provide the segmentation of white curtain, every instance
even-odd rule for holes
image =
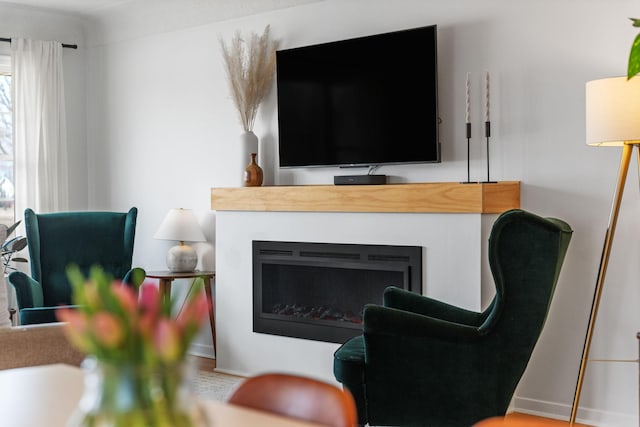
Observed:
[[[68,210],[68,185],[65,106],[63,77],[62,46],[59,42],[32,40],[16,38],[11,40],[12,63],[12,80],[15,183],[15,199],[16,219],[21,219],[25,208],[29,207],[38,212],[52,212]]]

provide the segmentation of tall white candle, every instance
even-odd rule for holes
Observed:
[[[468,71],[466,79],[466,123],[470,123],[470,74]]]
[[[485,107],[486,109],[485,118],[485,122],[490,122],[490,76],[488,70],[486,73],[486,103]]]

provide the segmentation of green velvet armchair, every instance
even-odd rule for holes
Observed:
[[[511,210],[500,215],[493,226],[489,241],[489,262],[495,283],[496,293],[490,305],[482,312],[469,311],[394,287],[386,288],[383,298],[383,306],[367,305],[364,311],[363,334],[344,343],[334,354],[334,375],[352,393],[358,406],[359,423],[380,426],[469,426],[480,420],[505,413],[518,383],[524,372],[544,324],[572,232],[568,224],[558,219],[543,218],[521,210]]]
[[[131,269],[137,214],[137,208],[133,207],[127,213],[109,212],[68,212],[37,214],[31,209],[25,209],[24,220],[30,258],[31,277],[21,272],[12,272],[7,279],[15,287],[21,325],[56,322],[55,310],[58,306],[71,304],[71,288],[67,278],[66,269],[71,264],[76,264],[86,276],[93,265],[100,265],[107,274],[127,282],[131,280],[134,270],[140,270],[143,275],[145,270]]]

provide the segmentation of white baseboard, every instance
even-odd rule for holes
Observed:
[[[247,378],[251,376],[251,375],[247,374],[249,373],[232,370],[215,368],[214,371],[215,372],[231,375],[241,377]]]
[[[189,354],[196,356],[215,359],[215,357],[212,345],[205,345],[197,343],[193,343],[189,350]],[[215,372],[237,376],[245,378],[249,376],[246,372],[242,372],[231,370],[215,368],[214,371]]]
[[[571,406],[567,404],[563,404],[520,397],[516,396],[513,401],[512,405],[512,409],[517,412],[544,417],[566,421],[570,419]],[[593,426],[602,427],[629,427],[638,426],[638,415],[603,411],[589,408],[580,408],[577,417],[576,422]]]
[[[207,345],[203,344],[197,343],[193,343],[189,349],[189,353],[196,356],[215,359],[215,356],[212,345]]]

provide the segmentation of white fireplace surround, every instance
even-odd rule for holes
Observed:
[[[333,353],[340,345],[329,343],[255,333],[252,327],[252,240],[304,241],[309,242],[414,245],[423,246],[423,291],[426,295],[470,309],[479,310],[493,295],[492,285],[483,290],[481,277],[487,276],[486,245],[490,227],[495,219],[496,214],[397,213],[267,212],[217,211],[216,216],[216,276],[217,371],[244,375],[253,375],[267,371],[289,372],[313,376],[333,383]]]
[[[479,311],[489,303],[494,293],[487,260],[487,241],[491,226],[499,213],[520,206],[520,182],[512,181],[493,184],[418,183],[370,186],[294,186],[223,188],[211,190],[211,206],[216,212],[216,311],[217,345],[216,366],[219,371],[248,376],[270,371],[287,372],[315,377],[336,383],[333,374],[333,354],[340,344],[257,333],[253,332],[252,244],[253,240],[422,246],[422,294],[468,309]]]

